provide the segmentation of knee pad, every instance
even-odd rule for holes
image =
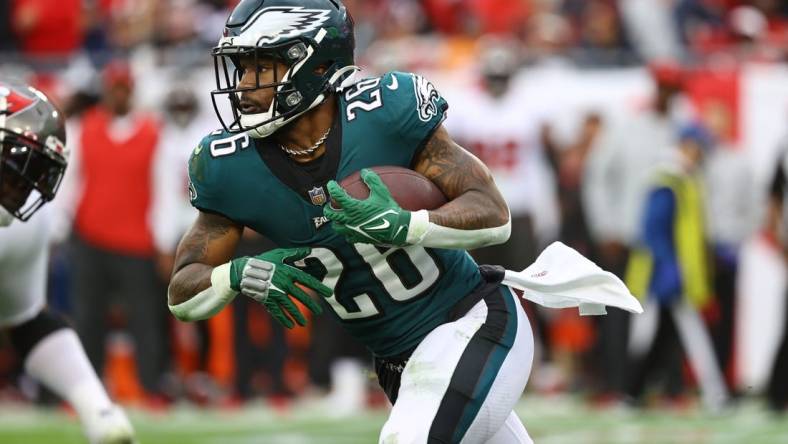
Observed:
[[[8,330],[9,340],[23,362],[31,350],[44,338],[56,331],[65,328],[69,328],[69,326],[61,316],[54,313],[45,307],[37,316],[30,320],[17,326],[12,327]]]

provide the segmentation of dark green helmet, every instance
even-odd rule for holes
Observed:
[[[355,44],[352,18],[340,0],[242,0],[228,18],[223,36],[213,51],[216,74],[217,89],[212,92],[214,107],[223,127],[230,132],[247,132],[254,137],[266,137],[284,125],[325,101],[327,97],[353,70]],[[244,71],[239,69],[239,58],[251,56],[258,58],[273,58],[289,68],[277,83],[261,84],[258,76],[255,87],[238,87]],[[267,111],[253,114],[241,112],[240,97],[242,92],[275,87],[274,99]],[[216,99],[225,94],[230,102],[232,120],[224,118]]]

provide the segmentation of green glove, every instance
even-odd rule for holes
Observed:
[[[389,246],[405,246],[411,215],[409,211],[403,210],[392,197],[388,189],[377,174],[370,170],[364,168],[361,172],[361,177],[371,191],[368,198],[364,200],[358,200],[351,197],[339,185],[336,181],[331,181],[326,185],[331,198],[341,205],[341,209],[335,209],[328,205],[324,206],[324,215],[333,222],[333,229],[338,233],[346,237],[350,243],[365,243]]]
[[[313,290],[323,297],[329,297],[334,292],[313,276],[285,262],[291,263],[305,258],[311,253],[311,248],[296,248],[292,249],[275,249],[254,257],[244,257],[231,260],[230,275],[230,285],[232,289],[245,295],[264,305],[272,316],[286,328],[294,327],[293,319],[301,326],[306,325],[306,319],[289,297],[292,296],[302,303],[311,311],[316,314],[320,314],[322,310],[319,304],[294,283],[297,282]]]

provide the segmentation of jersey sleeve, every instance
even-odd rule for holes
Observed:
[[[385,75],[382,80],[383,106],[386,110],[392,136],[403,142],[405,146],[412,150],[413,157],[420,151],[435,131],[445,119],[448,106],[446,101],[433,84],[423,77],[417,74],[397,72],[392,72]]]
[[[220,182],[219,172],[214,162],[210,153],[210,148],[211,142],[216,138],[217,131],[204,137],[194,149],[189,159],[188,168],[188,176],[189,180],[188,189],[191,205],[201,211],[215,213],[222,213],[221,208],[220,189],[218,186]]]

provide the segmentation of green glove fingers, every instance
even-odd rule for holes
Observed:
[[[274,263],[296,262],[305,258],[311,253],[311,248],[305,247],[300,247],[296,248],[283,249],[283,248],[271,250],[260,255],[258,257],[264,260]]]
[[[357,199],[355,199],[349,195],[347,193],[336,181],[332,180],[328,182],[326,187],[332,200],[333,200],[340,204],[344,210],[346,205],[352,205],[359,202]]]
[[[303,304],[311,311],[316,314],[322,314],[322,309],[318,303],[304,291],[296,285],[294,285],[288,289],[288,294],[295,298]]]
[[[382,199],[386,201],[393,199],[387,187],[376,173],[368,169],[362,169],[361,174],[361,178],[370,190],[370,196]]]
[[[301,326],[305,326],[307,322],[304,316],[290,298],[283,298],[279,301],[279,305],[284,309],[284,314],[286,318],[289,314],[290,319],[291,317],[297,323]]]
[[[323,297],[326,298],[330,297],[333,293],[332,289],[325,285],[318,279],[302,270],[295,268],[297,270],[297,274],[293,277],[293,281],[298,282],[307,287],[313,290]]]
[[[304,259],[311,253],[311,248],[294,248],[292,249],[275,249],[254,257],[244,257],[233,260],[230,269],[231,288],[263,304],[277,321],[287,328],[294,327],[293,319],[300,325],[306,325],[306,319],[291,299],[293,296],[315,314],[320,314],[322,310],[319,302],[310,297],[308,293],[297,286],[296,282],[313,290],[322,297],[330,297],[334,291],[313,276],[291,264]]]
[[[278,302],[273,300],[268,300],[263,303],[270,315],[280,323],[283,327],[290,329],[295,326],[294,322],[285,314],[282,308]]]
[[[324,206],[324,216],[332,221],[331,222],[344,224],[348,222],[348,218],[342,209],[334,209],[329,205]]]
[[[327,205],[324,209],[324,216],[333,222],[333,229],[352,243],[365,243],[389,246],[405,246],[411,216],[410,212],[402,209],[392,197],[387,187],[374,171],[364,168],[361,172],[361,177],[370,189],[370,196],[363,200],[358,200],[351,197],[334,181],[330,181],[327,186],[330,196],[342,207],[339,211]]]

